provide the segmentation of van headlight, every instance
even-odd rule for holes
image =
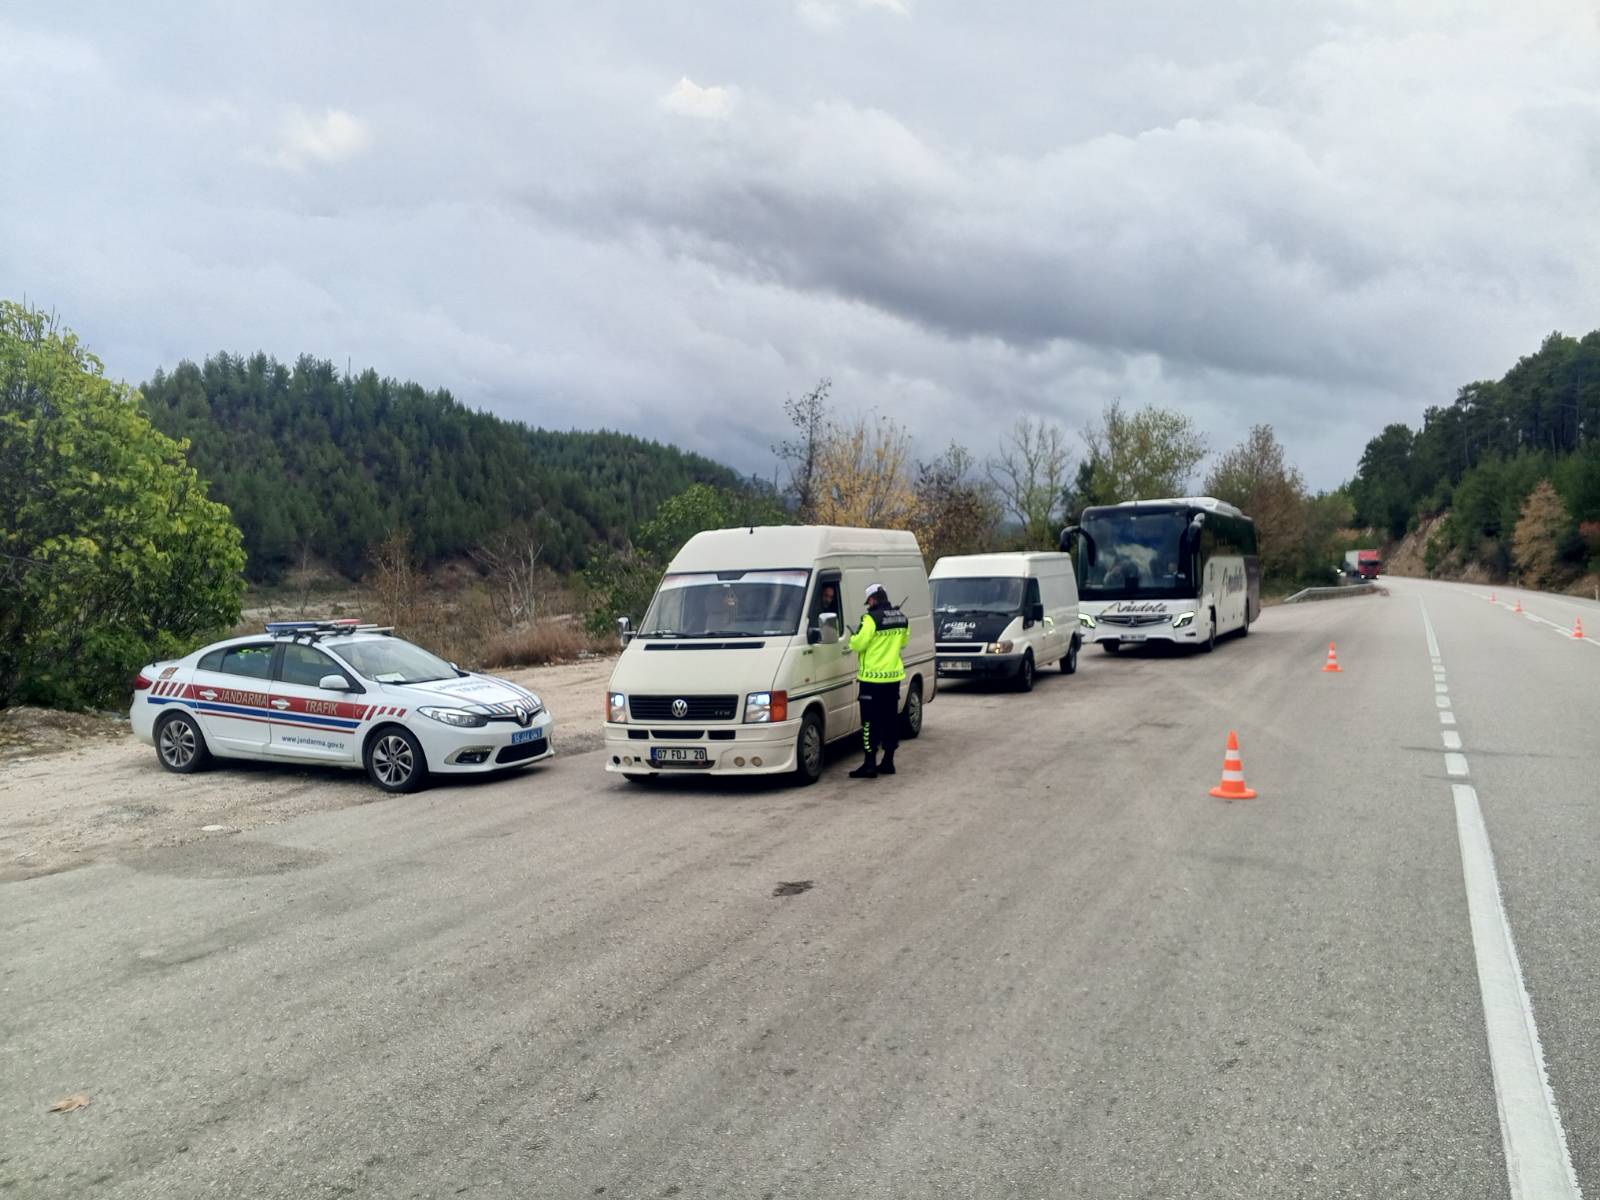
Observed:
[[[418,713],[441,723],[456,727],[471,728],[480,728],[487,724],[487,717],[464,709],[424,706],[417,709]]]
[[[1001,640],[989,644],[986,651],[991,654],[1008,654],[1012,652],[1014,644],[1011,640]]]
[[[1086,613],[1079,612],[1078,619],[1081,626],[1092,629],[1096,627],[1096,621],[1094,617]]]
[[[607,699],[607,722],[612,723],[626,723],[627,719],[626,708],[626,694],[618,692],[610,692]]]
[[[1192,623],[1197,613],[1193,610],[1180,613],[1173,618],[1171,623],[1174,628],[1182,628]]]
[[[783,691],[751,693],[747,696],[744,719],[745,723],[764,723],[781,722],[787,720],[787,693]]]

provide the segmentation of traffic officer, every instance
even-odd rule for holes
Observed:
[[[848,644],[858,656],[858,696],[861,714],[864,760],[860,767],[850,772],[851,778],[874,778],[880,774],[895,774],[894,755],[898,745],[899,693],[905,674],[902,652],[910,637],[907,617],[892,604],[883,585],[875,583],[867,588],[865,599],[867,610]],[[880,748],[883,755],[881,763],[876,759]]]

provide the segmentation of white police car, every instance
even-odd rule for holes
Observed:
[[[361,767],[378,787],[389,792],[415,792],[433,775],[491,772],[544,760],[552,755],[552,719],[536,695],[502,679],[465,672],[385,629],[350,621],[268,623],[264,636],[223,640],[175,661],[152,664],[139,672],[130,717],[135,735],[154,747],[165,768],[183,774],[202,768],[213,757],[312,762]]]

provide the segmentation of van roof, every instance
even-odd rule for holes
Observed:
[[[916,556],[920,566],[920,549],[913,533],[902,530],[881,530],[833,526],[759,526],[701,532],[692,537],[672,559],[669,572],[733,570],[755,568],[809,567],[815,561],[828,556],[856,554],[875,555],[891,554]]]
[[[970,555],[946,556],[939,559],[930,572],[930,579],[966,577],[983,575],[1003,577],[1010,576],[1025,576],[1031,566],[1038,567],[1053,564],[1060,564],[1070,571],[1072,564],[1071,555],[1059,552],[1006,552]]]

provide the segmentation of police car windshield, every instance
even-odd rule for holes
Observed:
[[[791,636],[799,628],[809,571],[784,569],[731,572],[666,574],[639,631],[641,637],[692,638],[743,636]]]
[[[1014,577],[968,577],[964,578],[943,578],[932,581],[933,604],[936,611],[948,613],[1020,614],[1024,593],[1024,580]]]
[[[398,638],[381,638],[355,641],[332,647],[363,677],[378,683],[415,684],[456,677],[456,671],[445,661],[413,644]]]

